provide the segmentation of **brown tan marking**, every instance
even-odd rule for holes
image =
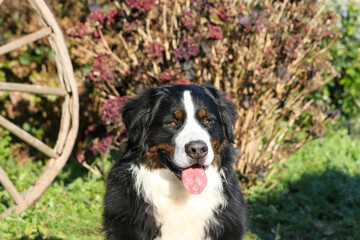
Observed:
[[[200,109],[199,114],[200,118],[206,117],[205,116],[207,112],[205,109]]]
[[[213,140],[211,143],[214,153],[214,159],[212,163],[210,164],[213,165],[219,168],[221,164],[220,150],[221,140],[219,139],[215,139],[217,140]]]
[[[181,110],[175,110],[174,113],[175,118],[179,120],[180,119],[182,118],[182,114],[183,114]]]
[[[220,139],[216,139],[211,142],[211,143],[213,150],[215,154],[220,154],[221,139],[220,141]]]
[[[171,157],[174,155],[175,147],[169,144],[163,143],[150,147],[150,148],[146,153],[143,160],[146,166],[150,169],[156,169],[165,168],[165,165],[163,164],[163,160],[162,160],[158,150],[162,149],[165,150],[170,156]]]

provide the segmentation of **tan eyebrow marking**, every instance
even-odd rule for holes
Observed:
[[[206,110],[204,109],[200,109],[199,114],[200,118],[203,118],[206,114]]]
[[[181,110],[176,110],[173,112],[176,119],[181,119],[182,118],[182,114],[183,114]]]

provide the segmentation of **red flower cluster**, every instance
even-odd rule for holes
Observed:
[[[177,84],[182,84],[186,85],[191,84],[190,80],[183,76],[180,76],[179,81],[178,79]]]
[[[174,56],[177,61],[186,60],[186,61],[190,59],[190,58],[198,55],[200,51],[198,43],[193,40],[195,39],[187,38],[183,38],[180,43],[180,44],[177,49],[174,50],[173,54]]]
[[[131,8],[139,10],[143,10],[150,11],[154,7],[156,0],[125,0],[126,4],[130,6]]]
[[[182,19],[180,19],[182,23],[185,27],[185,28],[189,30],[193,28],[194,28],[195,24],[194,19],[192,12],[187,11],[183,11],[183,17],[180,18]]]
[[[125,103],[125,102],[128,98],[128,96],[121,96],[123,97],[118,97],[110,99],[107,99],[102,106],[101,119],[104,124],[111,124],[115,125],[119,123],[120,123],[122,114],[121,115],[121,110]]]
[[[103,82],[103,81],[107,81],[109,84],[113,84],[115,82],[117,73],[116,68],[113,61],[109,56],[105,55],[99,55],[95,60],[90,70],[90,74],[89,76],[92,81],[97,85]]]
[[[209,24],[208,27],[210,34],[210,38],[215,39],[219,39],[223,38],[223,34],[222,30],[220,26],[216,26]]]
[[[154,42],[150,42],[144,50],[145,54],[150,58],[155,58],[162,57],[163,55],[162,50],[163,52],[163,48],[161,44],[155,41]]]
[[[224,10],[220,10],[222,11],[219,11],[217,15],[221,20],[225,22],[230,20],[231,19],[226,13]]]
[[[265,13],[263,12],[253,11],[249,14],[243,15],[239,17],[239,22],[247,31],[251,32],[255,30],[256,29],[259,33],[263,28],[264,17]]]
[[[100,24],[101,27],[103,27],[105,20],[106,16],[103,10],[99,9],[97,10],[96,10],[90,13],[87,17],[87,21],[97,22],[95,23]]]
[[[113,136],[111,135],[100,139],[98,139],[97,143],[94,144],[90,149],[92,152],[94,156],[101,156],[107,153],[109,150],[113,140]]]
[[[87,22],[90,26],[92,28],[96,26],[98,26],[101,28],[103,28],[105,23],[106,16],[103,10],[101,9],[99,9],[92,12],[88,15],[86,20]],[[93,30],[93,35],[95,38],[99,38],[100,36],[97,30],[95,30],[97,29]]]
[[[165,84],[191,84],[190,80],[185,77],[181,75],[181,70],[179,69],[175,69],[168,68],[170,69],[167,69],[161,73],[160,78],[161,82]]]
[[[67,29],[66,32],[69,36],[74,37],[82,37],[88,34],[88,30],[87,26],[83,23],[80,22]]]
[[[78,153],[76,157],[79,163],[82,163],[85,159],[85,152],[87,151],[83,150],[85,151],[81,151],[79,154]]]
[[[109,150],[113,140],[113,135],[110,135],[102,138],[98,138],[93,141],[93,144],[91,148],[90,149],[84,150],[79,153],[78,153],[76,157],[78,162],[81,163],[87,158],[97,156],[101,156],[107,153],[108,153]]]
[[[165,70],[161,73],[160,78],[161,82],[169,84],[173,84],[176,79],[176,77],[179,71],[174,70],[170,68]]]
[[[107,19],[107,23],[108,25],[112,25],[118,22],[123,17],[124,13],[124,11],[122,10],[112,10],[108,12]]]

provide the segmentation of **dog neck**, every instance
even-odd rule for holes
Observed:
[[[135,180],[136,191],[144,197],[145,201],[152,205],[154,210],[154,216],[161,230],[161,235],[156,239],[170,239],[174,240],[181,239],[196,240],[201,239],[205,239],[206,232],[208,224],[217,224],[214,214],[221,207],[225,206],[226,202],[223,192],[223,188],[221,176],[221,171],[218,171],[215,166],[209,166],[206,171],[208,183],[203,192],[198,195],[191,195],[186,189],[178,178],[168,169],[149,169],[143,165],[138,166],[133,165],[131,169]]]

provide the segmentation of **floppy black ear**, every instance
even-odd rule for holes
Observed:
[[[148,88],[145,92],[138,96],[127,101],[125,105],[122,110],[123,121],[129,133],[128,146],[134,147],[138,147],[143,145],[145,140],[146,135],[148,131],[150,123],[151,123],[154,109],[158,107],[159,98],[157,92],[156,88]]]
[[[227,138],[230,143],[234,143],[235,137],[232,128],[236,120],[237,113],[235,104],[226,98],[225,98],[223,94],[220,94],[218,90],[216,88],[208,86],[205,86],[206,91],[210,97],[212,97],[216,103],[219,111],[221,120],[225,134]]]

